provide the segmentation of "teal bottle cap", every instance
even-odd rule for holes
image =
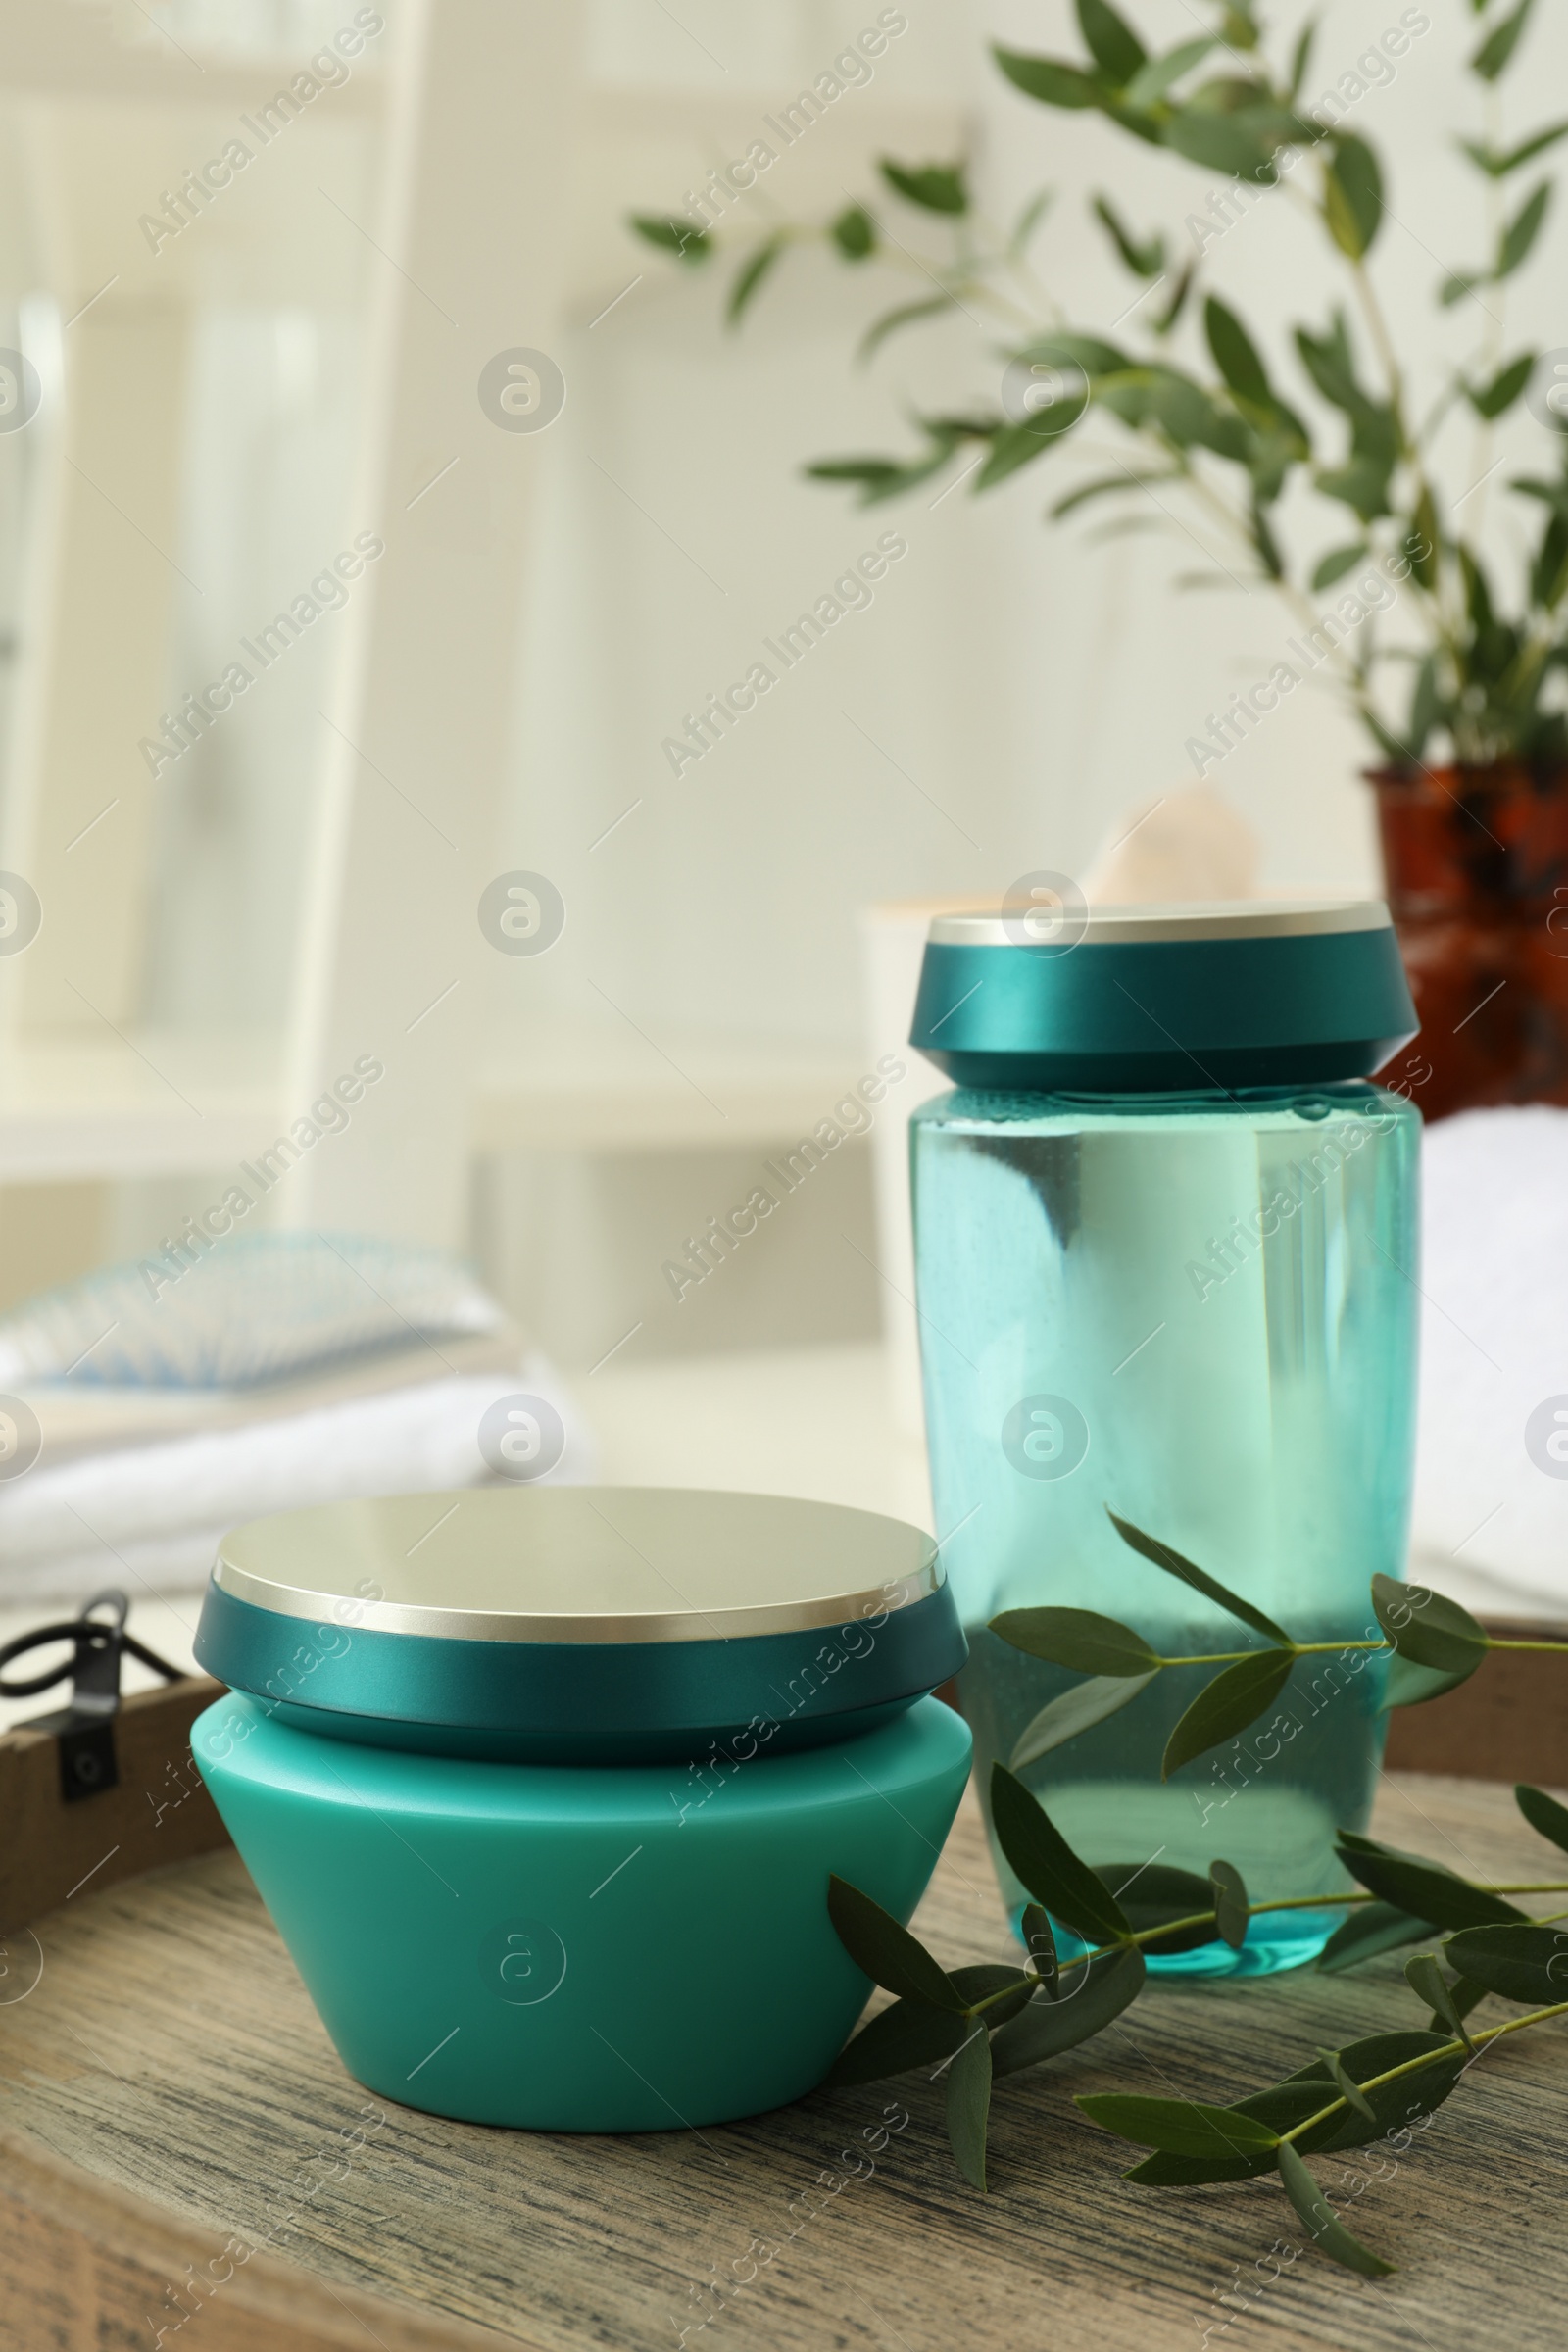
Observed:
[[[538,1485],[340,1502],[252,1522],[223,1539],[203,1606],[195,1656],[217,1678],[272,1705],[295,1727],[374,1744],[522,1761],[616,1763],[681,1755],[761,1718],[778,1752],[869,1731],[957,1672],[967,1651],[934,1540],[914,1527],[863,1511],[803,1500],[682,1490],[558,1487]]]
[[[909,1042],[961,1087],[1025,1092],[1150,1093],[1321,1083],[1369,1077],[1415,1035],[1418,1026],[1388,908],[1377,901],[1323,900],[1092,907],[1057,898],[991,915],[948,915],[932,921]]]

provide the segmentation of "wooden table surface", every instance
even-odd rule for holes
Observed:
[[[1157,1986],[1094,2045],[998,2087],[989,2198],[960,2183],[945,2150],[938,2088],[921,2077],[827,2094],[746,2124],[620,2138],[533,2135],[455,2124],[371,2099],[341,2068],[236,1855],[224,1850],[75,1900],[36,1923],[43,1974],[26,1997],[0,2006],[4,2133],[13,2148],[177,2215],[198,2258],[235,2233],[277,2254],[322,2330],[256,2334],[240,2324],[238,2289],[194,2308],[181,2346],[476,2342],[465,2320],[544,2352],[692,2346],[891,2352],[1050,2352],[1073,2344],[1141,2352],[1265,2340],[1270,2347],[1559,2350],[1568,2261],[1568,2039],[1547,2028],[1490,2054],[1386,2180],[1366,2187],[1351,2225],[1402,2267],[1394,2279],[1368,2284],[1308,2252],[1277,2184],[1154,2193],[1120,2181],[1126,2149],[1087,2124],[1070,2094],[1108,2086],[1236,2097],[1304,2061],[1317,2045],[1416,2019],[1395,1956],[1355,1976]],[[1542,1876],[1542,1849],[1498,1786],[1404,1774],[1386,1777],[1377,1832],[1482,1877]],[[1008,1941],[976,1813],[966,1804],[916,1924],[948,1964],[1004,1956]],[[790,2207],[891,2106],[906,2117],[868,2173],[822,2198],[820,2219]],[[24,2348],[154,2342],[180,2305],[144,2297],[148,2325],[87,2334],[22,2320]],[[309,2168],[341,2132],[368,2132],[336,2180]],[[15,2324],[25,2282],[0,2251],[0,2290]],[[716,2273],[732,2282],[721,2309],[707,2290]],[[1218,2299],[1250,2281],[1245,2308]]]

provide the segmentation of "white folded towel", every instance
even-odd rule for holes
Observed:
[[[0,1605],[38,1598],[78,1600],[109,1584],[160,1592],[201,1585],[224,1531],[252,1518],[331,1500],[471,1486],[506,1468],[509,1441],[480,1451],[480,1417],[503,1397],[541,1397],[560,1420],[564,1446],[545,1475],[563,1482],[591,1476],[591,1453],[580,1418],[549,1362],[524,1350],[500,1307],[461,1260],[434,1249],[364,1235],[268,1232],[208,1242],[195,1231],[153,1260],[103,1269],[25,1303],[0,1320],[0,1424],[8,1441],[0,1468]]]
[[[566,1433],[564,1451],[548,1476],[552,1482],[579,1482],[593,1475],[592,1450],[576,1407],[547,1359],[529,1354],[517,1368],[454,1374],[216,1428],[50,1460],[49,1449],[26,1474],[0,1484],[0,1603],[34,1599],[78,1600],[106,1585],[121,1585],[131,1594],[194,1589],[204,1583],[223,1532],[254,1517],[334,1499],[467,1487],[492,1477],[476,1437],[481,1416],[497,1399],[519,1393],[545,1398],[560,1414]]]
[[[1568,1616],[1568,1462],[1544,1451],[1555,1397],[1568,1415],[1568,1109],[1534,1105],[1466,1112],[1430,1128],[1424,1140],[1424,1221],[1420,1429],[1412,1541],[1412,1573],[1440,1587],[1455,1564],[1479,1580],[1495,1579],[1513,1606],[1538,1596],[1549,1615]],[[1527,1428],[1544,1407],[1545,1428],[1527,1446]]]

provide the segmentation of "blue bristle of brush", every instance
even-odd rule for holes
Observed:
[[[441,1250],[357,1235],[261,1233],[227,1237],[183,1269],[169,1256],[111,1267],[41,1295],[0,1319],[0,1378],[49,1380],[70,1375],[76,1383],[188,1389],[248,1387],[324,1368],[370,1352],[496,1328],[501,1312],[463,1263]]]

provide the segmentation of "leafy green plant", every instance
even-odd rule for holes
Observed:
[[[1038,194],[1008,230],[991,224],[973,197],[964,164],[880,164],[887,194],[943,237],[935,250],[859,201],[821,222],[781,222],[740,240],[707,215],[633,219],[638,233],[694,265],[739,247],[727,313],[737,322],[792,245],[815,242],[868,277],[892,270],[918,281],[918,296],[879,313],[860,345],[864,359],[901,328],[953,312],[998,331],[992,354],[1003,392],[961,413],[915,413],[920,447],[907,454],[825,458],[806,470],[879,503],[965,465],[973,492],[984,493],[1042,461],[1085,461],[1049,509],[1057,519],[1106,500],[1126,510],[1110,528],[1197,528],[1224,550],[1198,579],[1206,585],[1261,581],[1281,596],[1309,641],[1306,668],[1325,661],[1389,763],[1412,771],[1441,747],[1466,767],[1516,759],[1543,772],[1568,765],[1568,439],[1557,440],[1553,464],[1506,482],[1535,534],[1506,596],[1493,583],[1479,546],[1492,427],[1525,397],[1541,354],[1506,350],[1501,290],[1536,251],[1554,197],[1549,174],[1510,204],[1510,183],[1568,134],[1568,121],[1547,124],[1508,147],[1486,135],[1456,141],[1491,201],[1490,253],[1434,286],[1438,306],[1478,330],[1418,398],[1388,322],[1371,262],[1388,217],[1386,169],[1340,88],[1308,102],[1314,29],[1310,20],[1275,62],[1257,0],[1208,0],[1214,27],[1156,56],[1108,0],[1075,0],[1087,56],[1073,61],[995,48],[995,64],[1016,90],[1047,108],[1099,115],[1113,132],[1170,153],[1224,183],[1178,235],[1133,227],[1106,194],[1094,197],[1091,214],[1141,291],[1120,339],[1070,319],[1041,282],[1030,259],[1049,200]],[[1345,275],[1348,304],[1292,330],[1289,352],[1271,362],[1234,308],[1200,284],[1227,224],[1260,202],[1309,215]],[[1518,55],[1535,0],[1469,0],[1480,25],[1468,66],[1483,91],[1494,91]],[[1477,428],[1458,490],[1447,494],[1435,466],[1441,443],[1467,412]],[[1396,644],[1378,633],[1396,581],[1412,634]],[[1348,586],[1318,603],[1352,573],[1381,576],[1371,605]],[[1409,8],[1389,37],[1417,38],[1431,19]],[[1411,681],[1391,703],[1383,672],[1403,663]],[[1292,551],[1312,530],[1314,553]],[[1544,412],[1566,433],[1568,415]]]
[[[1491,1886],[1355,1833],[1341,1831],[1336,1851],[1357,1889],[1252,1902],[1235,1865],[1216,1858],[1206,1878],[1153,1863],[1131,1875],[1082,1861],[1012,1768],[995,1764],[990,1788],[992,1823],[1001,1849],[1030,1898],[1020,1920],[1028,1965],[982,1964],[946,1972],[918,1940],[861,1890],[834,1877],[827,1903],[840,1941],[869,1979],[897,1996],[849,2041],[826,2080],[835,2086],[860,2083],[918,2069],[945,2073],[948,2138],[962,2178],[985,2190],[988,2124],[994,2082],[1093,2040],[1145,1991],[1148,1959],[1221,1939],[1239,1950],[1253,1917],[1285,1911],[1346,1911],[1316,1965],[1333,1974],[1401,1946],[1443,1937],[1442,1950],[1416,1953],[1404,1970],[1427,2023],[1320,2052],[1286,2078],[1224,2106],[1124,2093],[1086,2094],[1075,2102],[1094,2122],[1150,2152],[1123,2177],[1150,2188],[1242,2181],[1273,2171],[1315,2244],[1335,2260],[1371,2278],[1395,2268],[1356,2239],[1333,2212],[1304,2160],[1388,2138],[1432,2115],[1482,2049],[1518,2032],[1568,2015],[1568,1929],[1529,1917],[1512,1895],[1568,1893],[1568,1877]],[[1464,1680],[1494,1647],[1568,1651],[1568,1642],[1496,1642],[1453,1600],[1377,1577],[1372,1597],[1383,1640],[1299,1645],[1267,1616],[1158,1540],[1115,1518],[1128,1545],[1259,1635],[1266,1649],[1166,1659],[1124,1624],[1074,1608],[1008,1611],[991,1629],[1025,1652],[1085,1673],[1094,1686],[1140,1688],[1168,1667],[1212,1663],[1222,1667],[1176,1726],[1165,1755],[1167,1773],[1257,1718],[1298,1656],[1356,1647],[1390,1658],[1389,1705],[1421,1703]],[[1549,1844],[1568,1854],[1568,1807],[1523,1784],[1514,1791],[1523,1818]],[[1064,1739],[1112,1710],[1071,1721],[1068,1692],[1030,1727],[1020,1749],[1046,1727]],[[1474,2033],[1467,2018],[1490,1995],[1526,2012]],[[1245,1688],[1233,1681],[1239,1666],[1268,1661]],[[1058,1926],[1080,1945],[1065,1962],[1058,1951]]]

